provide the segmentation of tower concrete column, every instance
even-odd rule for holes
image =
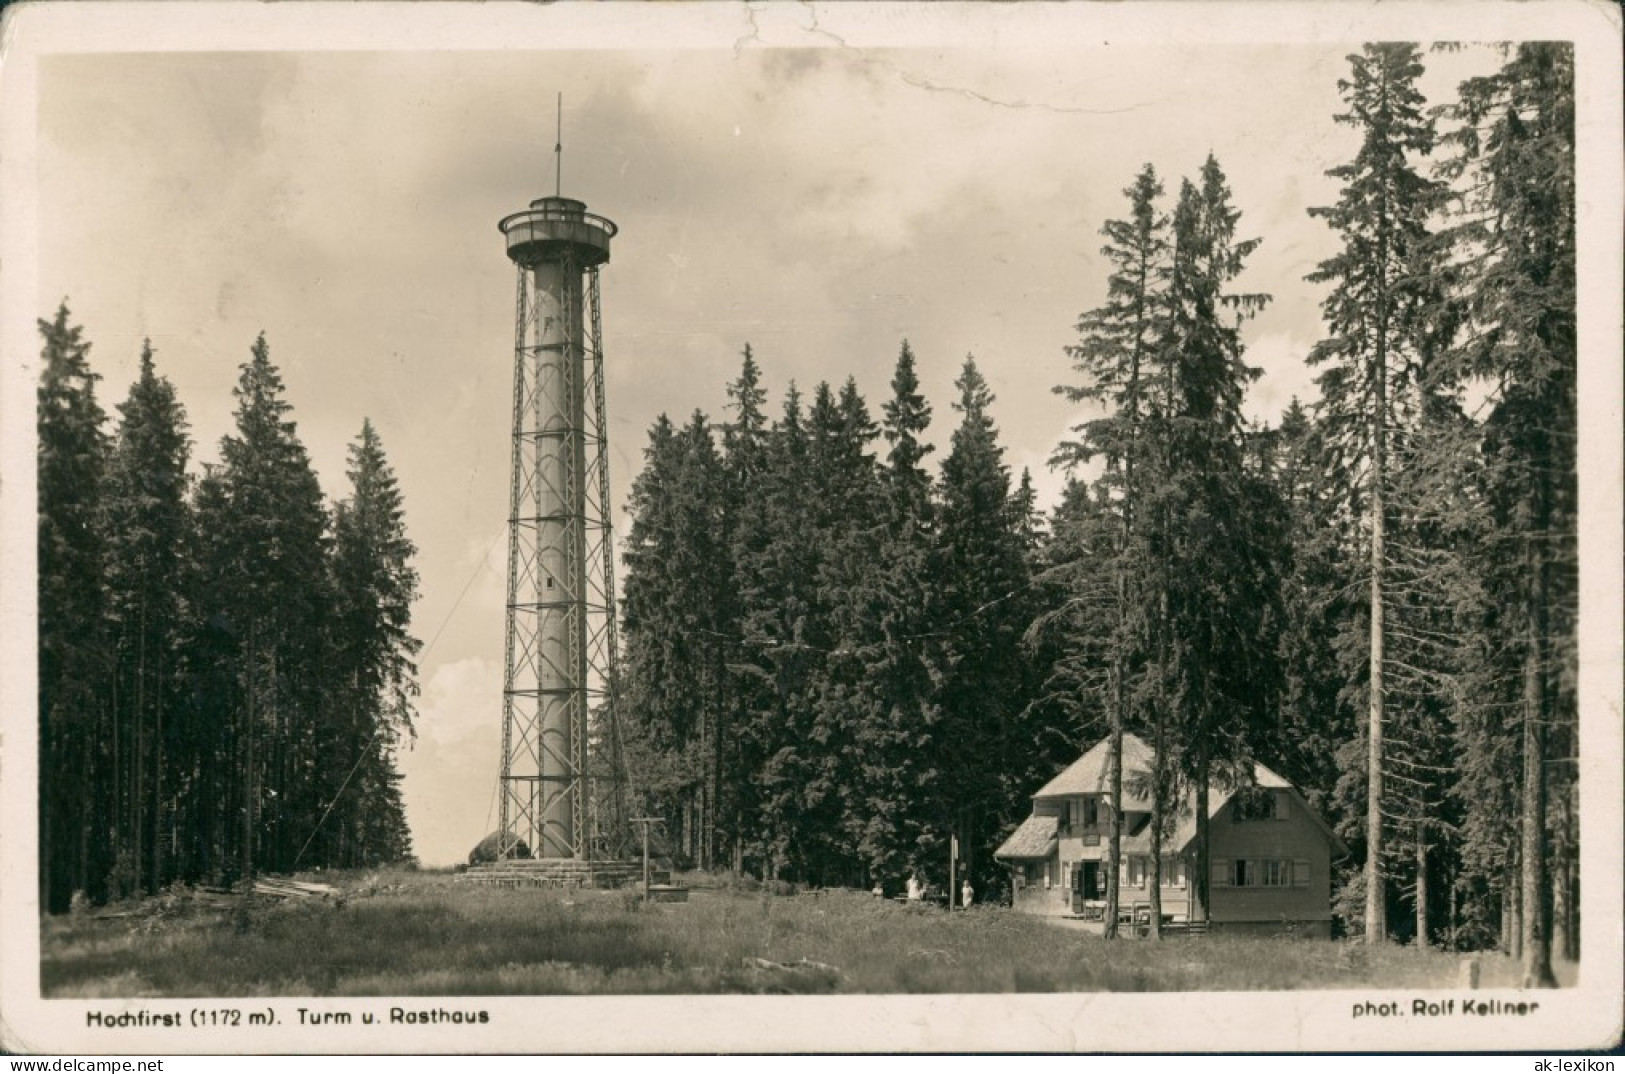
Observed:
[[[517,288],[500,808],[500,827],[537,858],[586,860],[592,858],[593,818],[590,730],[597,709],[613,713],[614,591],[596,269],[608,260],[615,225],[572,199],[549,196],[499,223],[519,276]]]

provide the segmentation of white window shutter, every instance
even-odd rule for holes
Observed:
[[[1294,887],[1308,887],[1310,878],[1310,864],[1308,860],[1298,859],[1293,862],[1292,882]]]
[[[1230,859],[1212,859],[1211,868],[1211,886],[1218,887],[1225,887],[1230,886]]]

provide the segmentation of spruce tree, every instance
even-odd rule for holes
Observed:
[[[183,751],[176,755],[180,818],[177,862],[179,877],[189,882],[219,882],[234,876],[243,859],[244,811],[248,806],[242,762],[244,751],[242,644],[246,639],[230,611],[233,557],[229,546],[231,505],[220,465],[205,464],[193,497],[190,545],[193,553],[186,575],[186,600],[193,610],[182,652],[186,682],[185,720],[190,731]]]
[[[767,396],[761,385],[761,371],[748,344],[744,348],[739,376],[725,389],[733,419],[722,427],[722,537],[728,573],[720,619],[728,636],[725,653],[729,702],[719,715],[716,798],[720,823],[731,851],[731,862],[736,873],[742,869],[755,804],[752,775],[763,759],[751,747],[753,714],[764,709],[767,699],[761,679],[746,673],[750,651],[745,644],[745,619],[748,609],[743,598],[749,566],[758,563],[765,531],[761,520],[751,508],[767,467],[768,421],[764,410]]]
[[[331,815],[319,837],[321,850],[306,853],[305,860],[347,867],[411,859],[411,843],[401,800],[395,754],[403,743],[415,735],[413,699],[418,695],[415,658],[422,644],[410,634],[411,606],[418,593],[418,575],[410,562],[416,550],[406,531],[402,493],[373,424],[365,419],[358,438],[349,448],[350,495],[335,508],[333,530],[333,597],[329,671],[332,681],[320,743],[323,758],[330,758],[321,772],[324,810]]]
[[[930,405],[920,393],[914,354],[905,340],[898,355],[891,384],[892,395],[883,408],[882,432],[889,447],[879,474],[881,500],[875,516],[884,521],[870,574],[869,637],[863,658],[860,712],[855,738],[858,755],[857,773],[863,793],[858,808],[857,848],[873,881],[885,886],[899,884],[913,863],[924,858],[933,841],[931,803],[942,799],[940,712],[934,696],[941,660],[931,569],[935,520],[930,477],[923,463],[934,448],[924,440],[931,416]]]
[[[1347,529],[1338,524],[1337,493],[1326,483],[1323,438],[1309,411],[1294,397],[1274,432],[1273,476],[1278,496],[1288,514],[1292,563],[1282,580],[1283,618],[1280,659],[1284,675],[1280,714],[1279,750],[1272,755],[1284,774],[1321,816],[1333,816],[1333,791],[1339,781],[1338,750],[1355,737],[1355,714],[1345,688],[1348,680],[1338,660],[1338,639],[1359,609],[1350,598],[1343,568],[1356,554],[1346,543]],[[1349,842],[1357,833],[1340,833]]]
[[[1107,413],[1076,427],[1077,440],[1063,444],[1056,460],[1071,465],[1102,457],[1106,466],[1102,490],[1119,523],[1114,557],[1104,566],[1115,589],[1106,696],[1101,699],[1109,720],[1109,828],[1107,862],[1108,883],[1105,932],[1108,938],[1115,937],[1121,872],[1123,733],[1128,722],[1139,617],[1134,607],[1144,593],[1134,571],[1141,559],[1135,510],[1145,476],[1144,423],[1167,317],[1165,293],[1170,266],[1166,216],[1155,206],[1164,189],[1148,163],[1124,192],[1129,202],[1129,218],[1108,221],[1101,230],[1108,240],[1101,251],[1114,269],[1108,279],[1106,302],[1078,319],[1079,342],[1067,349],[1085,383],[1055,389],[1072,401],[1102,405]],[[1152,861],[1153,891],[1160,881],[1160,861]],[[1084,585],[1094,585],[1094,579],[1073,576]]]
[[[116,833],[120,813],[114,765],[115,730],[107,694],[110,658],[107,636],[105,520],[102,511],[108,448],[95,388],[98,377],[88,365],[89,344],[63,302],[52,321],[38,321],[43,342],[37,403],[38,445],[37,475],[38,531],[37,547],[40,788],[39,861],[42,905],[57,913],[67,909],[74,892],[99,900],[108,894],[109,852],[119,841],[97,833]]]
[[[814,633],[816,681],[810,685],[807,703],[809,744],[804,806],[804,846],[820,878],[855,883],[860,865],[855,851],[864,825],[858,735],[865,718],[863,682],[865,653],[874,640],[875,573],[880,532],[878,475],[869,448],[878,431],[853,380],[849,377],[838,393],[825,383],[818,385],[809,416],[811,479],[806,491],[808,521],[820,553],[814,573]]]
[[[1327,173],[1345,183],[1337,206],[1309,210],[1339,232],[1344,248],[1307,278],[1335,285],[1322,304],[1329,335],[1310,352],[1309,363],[1328,366],[1319,378],[1322,418],[1334,455],[1337,476],[1357,514],[1364,517],[1370,591],[1367,741],[1367,801],[1364,935],[1369,944],[1386,939],[1386,890],[1383,876],[1386,670],[1385,538],[1391,512],[1385,498],[1392,471],[1388,446],[1407,394],[1417,382],[1426,347],[1423,337],[1429,305],[1427,220],[1440,205],[1441,187],[1419,174],[1411,158],[1431,152],[1435,134],[1416,83],[1422,72],[1416,47],[1407,43],[1370,44],[1350,59],[1352,74],[1338,85],[1349,111],[1334,118],[1361,131],[1362,145],[1354,160]]]
[[[944,670],[938,693],[942,716],[944,798],[938,820],[943,855],[950,831],[959,834],[966,872],[975,886],[985,888],[992,878],[988,854],[993,837],[1018,819],[1031,788],[1014,789],[1006,774],[1015,770],[1016,754],[1029,748],[1018,734],[1019,715],[1027,705],[1022,693],[1029,680],[1022,640],[1030,623],[1028,565],[1006,464],[990,410],[994,397],[972,358],[968,356],[955,383],[960,393],[955,406],[961,417],[942,469],[936,567],[944,633]]]
[[[1466,176],[1464,218],[1450,233],[1457,258],[1457,297],[1469,328],[1450,356],[1450,369],[1460,379],[1480,377],[1496,386],[1483,449],[1498,541],[1517,551],[1517,583],[1499,592],[1508,643],[1521,661],[1517,751],[1519,762],[1518,903],[1524,986],[1551,986],[1552,892],[1549,873],[1548,786],[1553,740],[1570,737],[1574,723],[1575,610],[1578,590],[1575,511],[1577,477],[1574,57],[1569,44],[1537,42],[1518,45],[1497,73],[1464,82],[1451,115],[1458,125],[1449,137],[1456,153],[1445,166],[1446,177]]]
[[[784,865],[805,867],[801,787],[806,777],[806,696],[815,680],[820,647],[824,647],[815,618],[814,578],[821,553],[811,527],[806,524],[806,491],[811,482],[809,433],[800,394],[793,382],[787,391],[780,418],[770,434],[764,474],[746,505],[762,525],[761,545],[740,565],[746,659],[740,672],[757,678],[765,685],[765,704],[752,715],[750,748],[761,758],[751,791],[759,804],[755,848],[766,879],[777,879]]]
[[[655,797],[654,806],[669,817],[669,834],[685,855],[709,868],[713,843],[716,736],[719,717],[726,707],[724,662],[729,640],[723,618],[726,551],[721,530],[721,466],[705,415],[697,411],[683,428],[675,429],[663,415],[652,430],[645,469],[634,484],[631,503],[634,520],[626,554],[625,615],[627,740],[630,751],[640,761],[641,789]]]
[[[116,719],[124,729],[120,739],[130,744],[119,777],[124,803],[121,890],[154,892],[172,876],[171,849],[164,847],[175,818],[176,780],[170,778],[172,769],[183,772],[193,733],[181,705],[181,647],[188,608],[184,600],[186,559],[190,538],[187,466],[189,447],[185,414],[169,381],[156,373],[151,345],[143,344],[139,376],[119,409],[121,417],[107,482],[108,598],[117,645]]]
[[[205,606],[199,611],[229,637],[238,672],[233,706],[241,833],[236,848],[242,874],[288,869],[321,816],[320,791],[309,775],[323,765],[317,734],[323,693],[327,611],[331,608],[328,519],[317,480],[289,412],[281,377],[262,334],[256,341],[236,387],[236,432],[223,438],[218,483],[208,505],[219,514],[204,520],[214,533],[207,549]]]
[[[1472,637],[1480,599],[1479,557],[1488,533],[1485,505],[1478,488],[1480,431],[1454,400],[1423,391],[1420,414],[1393,438],[1389,502],[1395,514],[1389,545],[1386,654],[1389,662],[1386,741],[1393,747],[1384,763],[1390,783],[1383,813],[1396,829],[1389,869],[1411,893],[1415,943],[1430,945],[1443,908],[1433,880],[1453,869],[1455,836],[1461,820],[1453,790],[1458,774],[1455,729],[1463,718],[1465,676],[1473,664]]]
[[[662,568],[673,553],[670,487],[676,465],[675,431],[667,415],[659,415],[650,430],[643,468],[633,482],[628,503],[631,527],[621,558],[626,577],[621,589],[624,612],[621,633],[625,654],[622,666],[624,689],[622,704],[629,761],[638,776],[637,791],[647,797],[646,806],[671,811],[683,782],[681,771],[667,759],[682,737],[677,730],[685,722],[675,716],[678,705],[661,705],[658,700],[672,686],[667,670],[684,667],[683,652],[671,652],[672,645],[681,643],[681,635],[669,632],[672,588]]]
[[[1273,627],[1278,621],[1278,542],[1270,531],[1272,514],[1258,509],[1265,492],[1243,466],[1242,395],[1258,372],[1244,361],[1239,325],[1269,300],[1267,295],[1236,292],[1230,288],[1259,240],[1234,237],[1238,218],[1222,168],[1210,155],[1197,184],[1183,183],[1172,226],[1174,242],[1164,392],[1152,421],[1159,429],[1157,484],[1148,497],[1152,515],[1151,558],[1163,576],[1150,582],[1159,595],[1162,640],[1153,645],[1162,696],[1171,698],[1181,741],[1180,772],[1195,790],[1197,869],[1191,883],[1201,915],[1209,912],[1208,800],[1213,775],[1244,782],[1250,773],[1244,764],[1277,691]]]

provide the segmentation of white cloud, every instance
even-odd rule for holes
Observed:
[[[1264,374],[1250,388],[1243,405],[1248,419],[1276,425],[1294,396],[1305,406],[1310,406],[1319,394],[1314,382],[1318,372],[1303,361],[1315,341],[1284,333],[1272,333],[1248,342],[1245,358],[1248,363],[1263,368]]]
[[[407,814],[419,860],[426,865],[447,865],[466,859],[467,852],[493,827],[491,805],[500,767],[502,672],[500,661],[473,657],[442,665],[429,675],[419,704],[418,737],[412,748],[398,755]]]

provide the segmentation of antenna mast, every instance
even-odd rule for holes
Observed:
[[[556,162],[556,185],[555,196],[562,196],[562,91],[559,91],[557,101],[557,117],[555,150]]]

